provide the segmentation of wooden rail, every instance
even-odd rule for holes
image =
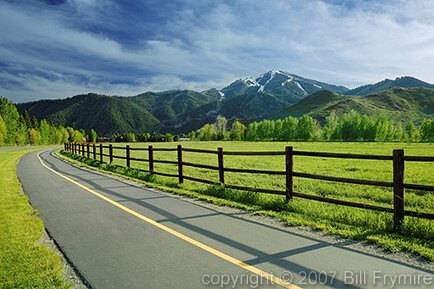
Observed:
[[[404,150],[393,150],[392,156],[318,152],[296,151],[290,146],[286,147],[285,151],[247,152],[224,151],[222,147],[215,150],[184,148],[180,145],[175,148],[155,148],[151,145],[146,148],[133,148],[128,145],[124,147],[99,144],[93,144],[65,143],[64,147],[65,151],[88,158],[92,157],[95,161],[99,156],[99,161],[113,163],[114,159],[126,160],[126,167],[131,168],[131,161],[149,163],[149,170],[141,170],[152,174],[177,178],[180,184],[187,180],[208,184],[221,185],[232,189],[279,195],[285,196],[288,202],[295,197],[352,207],[384,212],[393,213],[395,231],[399,231],[405,216],[415,217],[434,220],[434,214],[430,213],[405,210],[404,201],[405,189],[420,190],[434,193],[434,186],[428,185],[404,183],[404,165],[406,161],[413,162],[434,162],[434,156],[404,156]],[[294,156],[374,160],[393,161],[393,182],[356,179],[297,172],[294,171]],[[304,178],[335,182],[393,188],[393,208],[355,202],[302,193],[294,191],[294,177]],[[273,175],[280,175],[285,176],[285,191],[232,185],[225,183],[225,172]],[[224,162],[224,156],[285,156],[285,171],[279,171],[225,167]],[[183,152],[217,155],[217,166],[194,163],[184,161]],[[209,170],[218,171],[218,181],[207,180],[185,174],[184,167],[192,167]],[[155,163],[169,164],[177,166],[177,174],[158,171],[153,167]],[[154,157],[155,152],[177,152],[177,160],[161,160]],[[141,151],[145,152],[141,158],[131,156],[131,151]],[[115,155],[114,150],[123,151],[122,155]],[[108,154],[103,152],[108,150]]]

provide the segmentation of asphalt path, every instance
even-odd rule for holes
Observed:
[[[286,288],[434,288],[433,272],[351,249],[343,243],[329,243],[239,217],[242,213],[228,214],[148,188],[142,185],[78,167],[57,158],[51,154],[52,149],[28,154],[19,161],[17,172],[25,193],[29,196],[32,206],[37,209],[49,233],[69,260],[93,288]]]

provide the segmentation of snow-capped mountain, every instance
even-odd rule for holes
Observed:
[[[373,114],[384,109],[385,105],[390,105],[386,114],[391,115],[395,114],[396,107],[400,108],[399,113],[405,112],[407,117],[417,115],[433,114],[431,103],[434,85],[411,77],[401,77],[394,80],[387,79],[376,84],[363,86],[351,91],[344,87],[321,82],[278,70],[272,70],[259,76],[243,78],[235,81],[221,90],[215,88],[200,92],[184,90],[149,92],[130,97],[122,97],[87,94],[61,100],[41,101],[20,104],[17,106],[20,112],[27,111],[39,119],[43,118],[62,126],[77,126],[86,130],[95,129],[101,135],[109,135],[113,133],[160,131],[158,132],[184,133],[201,128],[205,123],[213,123],[219,114],[232,121],[236,119],[245,123],[270,118],[282,118],[288,116],[300,116],[306,113],[324,118],[330,111],[330,107],[341,112],[348,112],[344,109],[354,109],[365,112],[374,109]],[[389,90],[383,90],[392,87],[416,87],[419,89]],[[359,96],[351,98],[347,94],[356,95],[370,95],[363,99]],[[401,94],[411,95],[403,100],[396,98]],[[370,94],[381,90],[378,96]],[[414,102],[417,105],[407,105]]]
[[[271,70],[259,76],[246,78],[237,80],[221,90],[224,95],[228,99],[245,94],[249,94],[253,95],[259,93],[272,93],[276,95],[283,95],[290,98],[295,102],[311,94],[324,89],[331,90],[340,93],[344,93],[349,90],[346,87],[323,83],[315,80],[304,78],[300,76],[279,70]]]

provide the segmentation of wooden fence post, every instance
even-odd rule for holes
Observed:
[[[90,144],[88,143],[86,144],[87,150],[87,157],[89,160],[90,156]]]
[[[223,148],[218,148],[218,161],[219,175],[219,179],[220,185],[224,185],[225,181],[224,174],[224,165],[223,152]]]
[[[285,156],[286,176],[286,200],[287,202],[291,200],[292,200],[293,196],[294,187],[293,178],[293,163],[294,165],[293,156],[293,147],[288,145],[285,149]]]
[[[180,145],[177,146],[178,158],[178,174],[179,184],[182,184],[183,182],[183,161],[182,150],[182,146]]]
[[[130,146],[128,145],[126,145],[126,164],[127,168],[130,168]]]
[[[96,160],[96,144],[95,143],[91,146],[93,146],[93,160]]]
[[[153,146],[151,145],[149,145],[148,149],[149,157],[148,155],[149,159],[149,170],[152,175],[154,172],[154,163]]]
[[[103,146],[104,145],[100,144],[99,149],[100,158],[100,162],[103,163]]]
[[[81,153],[82,151],[82,156],[85,157],[85,146],[83,142],[81,145],[81,151],[82,149]]]
[[[393,151],[393,173],[394,195],[394,228],[395,232],[400,230],[402,224],[404,220],[404,185],[403,187],[404,181],[404,149],[397,149]]]
[[[109,158],[110,162],[108,163],[112,164],[113,162],[113,148],[112,144],[109,144]]]

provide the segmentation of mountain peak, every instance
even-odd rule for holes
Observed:
[[[295,102],[311,94],[321,90],[326,89],[341,93],[345,93],[348,89],[341,86],[337,86],[306,78],[277,69],[273,69],[256,77],[248,77],[237,80],[221,90],[225,95],[227,99],[246,94],[249,95],[254,95],[260,93],[270,93],[289,99],[289,102]]]

